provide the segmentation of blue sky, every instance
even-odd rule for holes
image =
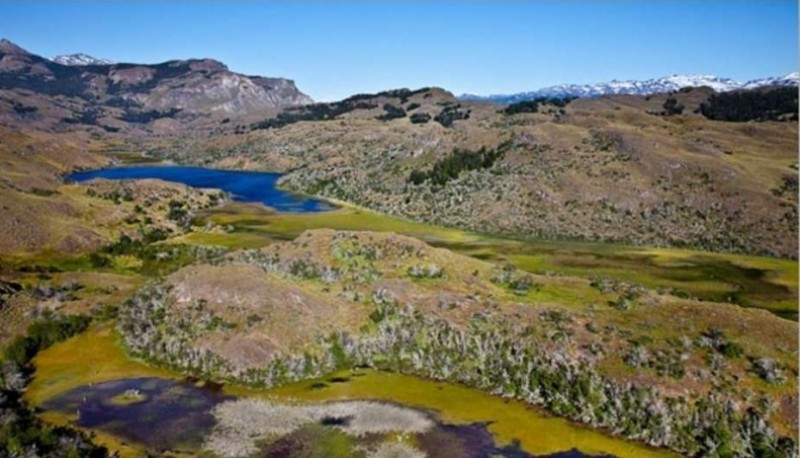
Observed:
[[[293,78],[302,90],[318,100],[335,100],[356,93],[403,87],[441,86],[458,94],[466,92],[482,94],[517,92],[554,84],[599,82],[615,79],[643,79],[677,73],[715,74],[742,80],[788,73],[797,69],[798,13],[796,0],[737,0],[481,1],[389,1],[269,2],[247,1],[99,2],[45,1],[29,2],[0,0],[0,34],[34,53],[48,56],[79,51],[113,60],[154,63],[176,58],[212,57],[224,62],[236,72]]]

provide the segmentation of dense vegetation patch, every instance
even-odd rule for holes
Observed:
[[[414,124],[424,124],[429,122],[431,118],[430,114],[424,113],[415,113],[410,116],[410,122]]]
[[[31,362],[33,358],[39,351],[68,338],[86,329],[91,321],[89,317],[76,315],[62,316],[47,314],[33,322],[29,327],[26,335],[15,339],[5,350],[0,368],[0,456],[20,457],[25,456],[70,457],[87,457],[92,458],[109,456],[107,448],[95,446],[84,434],[67,427],[56,427],[45,423],[37,418],[31,410],[22,400],[22,393],[27,384],[32,371]]]
[[[562,108],[566,107],[576,97],[565,97],[561,98],[557,97],[537,97],[537,98],[510,104],[500,112],[508,115],[512,115],[520,113],[537,113],[540,105],[547,104]]]
[[[505,153],[511,146],[511,142],[505,142],[494,149],[488,149],[484,147],[477,151],[455,149],[451,155],[437,161],[431,170],[426,172],[418,170],[413,170],[407,180],[415,185],[419,185],[427,181],[435,185],[444,185],[449,181],[457,178],[462,172],[466,171],[484,169],[492,167],[494,163],[503,157]]]
[[[256,123],[251,126],[253,130],[280,128],[295,123],[303,121],[323,121],[335,119],[338,116],[359,109],[372,109],[378,107],[374,102],[362,101],[362,99],[354,97],[339,102],[329,103],[319,103],[289,108],[277,115],[279,116]]]
[[[393,105],[389,103],[385,103],[383,106],[385,113],[377,117],[378,120],[385,121],[389,121],[395,119],[402,118],[406,116],[406,111],[402,107],[398,107]]]
[[[460,104],[456,104],[452,105],[448,105],[443,108],[440,113],[435,116],[434,120],[445,127],[451,127],[455,121],[469,119],[471,112],[471,110],[462,109]]]
[[[251,125],[252,130],[279,128],[301,121],[320,121],[331,120],[343,114],[360,109],[367,110],[377,108],[376,98],[381,97],[399,98],[401,104],[406,103],[411,96],[431,90],[427,87],[416,90],[402,89],[385,91],[374,94],[357,94],[340,101],[331,103],[319,103],[287,108],[277,116]],[[382,106],[386,113],[376,118],[385,121],[406,116],[405,110],[400,107],[387,103]]]
[[[384,91],[373,94],[354,94],[341,102],[356,102],[356,101],[372,99],[380,97],[386,97],[399,98],[401,103],[402,104],[406,103],[411,96],[412,96],[430,91],[431,87],[423,87],[423,88],[412,90],[405,88]]]
[[[700,106],[700,112],[708,119],[733,122],[777,120],[798,120],[798,89],[794,87],[778,87],[745,91],[737,91],[715,94]]]
[[[683,110],[684,110],[684,106],[680,103],[673,97],[668,97],[666,101],[664,102],[663,106],[664,110],[664,114],[668,116],[682,114]]]
[[[178,108],[170,108],[172,109],[161,111],[162,110],[139,111],[127,111],[119,117],[119,119],[127,122],[144,124],[156,120],[163,118],[173,118],[182,110]]]
[[[21,367],[26,367],[38,351],[47,348],[55,343],[66,339],[86,329],[91,320],[89,317],[78,315],[62,316],[47,315],[35,321],[28,328],[26,336],[16,338],[4,351],[4,360],[12,362]]]
[[[31,106],[25,105],[17,101],[11,101],[12,103],[14,112],[22,116],[29,114],[36,113],[39,109],[35,106]]]

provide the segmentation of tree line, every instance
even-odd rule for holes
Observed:
[[[775,87],[762,89],[726,92],[712,95],[707,101],[701,104],[699,109],[702,115],[709,119],[734,122],[778,120],[798,120],[798,87]]]

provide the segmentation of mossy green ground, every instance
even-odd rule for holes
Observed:
[[[563,419],[548,416],[520,402],[510,401],[472,389],[449,383],[431,381],[409,376],[372,371],[359,371],[355,373],[345,372],[331,376],[346,378],[346,382],[330,383],[330,377],[293,384],[269,390],[257,390],[227,385],[224,390],[231,395],[264,397],[282,402],[313,402],[348,399],[371,399],[388,401],[437,412],[445,422],[456,423],[490,422],[489,429],[502,445],[518,439],[523,449],[534,454],[554,453],[575,447],[587,453],[608,453],[621,457],[658,457],[674,455],[628,442],[577,426]],[[107,326],[99,326],[39,353],[34,361],[36,374],[24,397],[34,406],[78,386],[123,378],[144,377],[182,378],[180,374],[150,367],[125,355],[113,330]],[[96,438],[104,445],[121,451],[123,456],[141,456],[143,450],[134,444],[126,444],[120,439],[101,433]],[[47,411],[46,420],[61,424],[70,421],[69,416]],[[316,383],[325,383],[322,389],[311,388]]]
[[[323,228],[342,230],[390,231],[419,238],[435,246],[448,248],[460,253],[499,263],[508,263],[532,273],[585,277],[608,277],[653,288],[670,288],[677,294],[718,302],[730,302],[747,307],[763,308],[785,318],[797,320],[798,280],[798,264],[796,260],[667,248],[632,247],[624,245],[566,241],[519,240],[434,226],[396,218],[357,208],[345,207],[330,212],[316,213],[273,213],[258,205],[232,204],[203,214],[199,220],[233,227],[233,231],[225,234],[193,233],[183,237],[180,242],[225,246],[233,248],[265,246],[276,240],[293,239],[305,230]]]
[[[535,454],[553,454],[573,447],[589,454],[610,454],[621,457],[647,457],[676,456],[663,451],[651,449],[610,437],[572,424],[566,420],[548,416],[526,404],[516,401],[510,401],[475,390],[451,383],[434,381],[393,373],[363,370],[355,372],[343,372],[321,379],[292,384],[261,392],[256,392],[235,387],[225,388],[232,394],[252,395],[279,400],[293,399],[302,402],[314,402],[353,399],[367,399],[393,402],[435,412],[446,422],[460,424],[466,423],[489,422],[489,430],[503,446],[517,439],[525,451]],[[337,378],[340,382],[330,383],[331,378]],[[313,388],[323,383],[324,388]]]

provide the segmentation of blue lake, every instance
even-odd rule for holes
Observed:
[[[330,204],[319,200],[303,197],[277,189],[276,184],[281,175],[277,173],[234,171],[185,166],[125,166],[78,172],[69,175],[66,179],[78,182],[99,178],[115,180],[136,179],[157,179],[185,184],[189,186],[201,188],[217,188],[231,194],[234,200],[244,202],[258,202],[282,212],[314,212],[327,211],[333,208]]]

